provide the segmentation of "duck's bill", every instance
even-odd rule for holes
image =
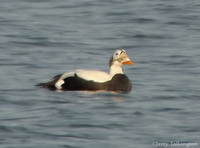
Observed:
[[[131,65],[134,65],[134,63],[130,60],[126,61],[121,64]]]

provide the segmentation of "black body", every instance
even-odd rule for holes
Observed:
[[[124,74],[118,74],[114,75],[112,79],[110,81],[102,82],[95,82],[90,80],[86,80],[80,77],[79,78],[76,74],[72,77],[68,77],[64,79],[64,81],[65,83],[61,85],[62,87],[62,89],[60,90],[67,91],[72,91],[76,90],[85,91],[95,91],[99,90],[112,91],[117,91],[128,92],[132,89],[132,85],[130,81],[126,75]],[[55,84],[59,79],[59,77],[57,75],[52,81],[45,83],[38,84],[38,86],[41,86],[47,88],[51,90],[56,90]]]

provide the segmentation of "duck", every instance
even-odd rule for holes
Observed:
[[[57,91],[55,90],[66,91],[106,91],[123,92],[127,92],[131,91],[132,87],[132,84],[128,77],[123,73],[122,66],[125,65],[134,65],[134,64],[130,59],[127,53],[124,49],[119,49],[114,52],[109,61],[110,73],[107,73],[103,71],[93,70],[82,70],[82,69],[64,73],[56,76],[51,80],[45,83],[40,83],[36,85],[39,87],[46,88],[50,90]]]

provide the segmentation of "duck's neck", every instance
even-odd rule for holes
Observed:
[[[124,74],[122,69],[122,65],[118,64],[113,64],[112,66],[111,64],[110,70],[110,74],[111,78],[116,74]]]

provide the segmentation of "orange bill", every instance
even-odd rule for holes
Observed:
[[[124,62],[121,64],[133,65],[135,64],[133,62],[129,60],[129,61]]]

